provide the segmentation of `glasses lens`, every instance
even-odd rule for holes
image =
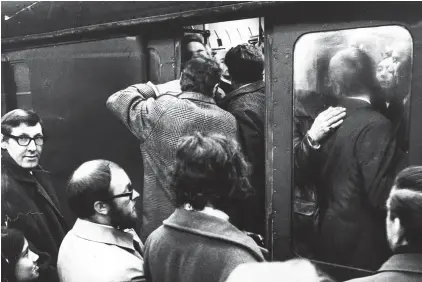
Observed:
[[[37,137],[33,140],[35,140],[36,145],[43,145],[44,141],[44,138],[42,137]]]
[[[22,146],[26,146],[30,143],[31,139],[28,137],[18,137],[17,140],[18,144]]]

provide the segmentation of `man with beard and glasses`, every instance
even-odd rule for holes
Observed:
[[[124,170],[115,163],[105,160],[93,160],[83,164],[74,172],[69,181],[67,191],[69,205],[78,218],[73,228],[65,237],[59,251],[58,266],[60,281],[145,281],[143,269],[143,245],[137,234],[133,230],[136,224],[137,214],[135,206],[135,199],[140,195],[131,187],[131,182]]]

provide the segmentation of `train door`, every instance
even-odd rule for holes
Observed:
[[[399,169],[411,164],[421,164],[421,137],[417,119],[421,116],[415,109],[420,104],[421,85],[415,78],[419,72],[420,62],[415,55],[420,52],[421,26],[397,22],[369,21],[343,22],[334,16],[327,25],[327,19],[320,15],[313,14],[309,23],[297,23],[292,20],[277,16],[268,16],[267,23],[266,57],[271,59],[268,65],[266,78],[268,98],[267,104],[272,110],[268,112],[268,152],[272,155],[268,164],[274,174],[269,180],[267,189],[272,192],[272,220],[273,233],[272,241],[273,259],[282,260],[296,256],[310,259],[326,272],[341,281],[360,276],[369,275],[381,265],[371,268],[359,264],[366,259],[364,252],[356,258],[357,264],[351,262],[350,257],[355,250],[363,247],[363,238],[371,231],[363,230],[358,233],[348,233],[345,229],[331,230],[331,242],[336,242],[349,251],[349,256],[342,254],[338,248],[327,248],[323,258],[312,248],[313,232],[296,233],[299,216],[314,223],[320,228],[321,220],[326,214],[317,199],[311,199],[308,203],[300,202],[296,189],[302,182],[314,179],[314,173],[318,175],[312,185],[320,183],[319,175],[325,175],[321,164],[315,164],[309,172],[304,172],[295,165],[296,157],[295,149],[296,120],[303,118],[314,118],[330,105],[323,101],[326,95],[338,94],[328,72],[330,60],[340,51],[350,48],[360,50],[369,56],[373,67],[367,75],[378,82],[384,99],[387,117],[390,108],[389,119],[394,130],[395,146],[399,147],[401,157],[384,176],[392,180]],[[363,219],[353,223],[361,227],[366,225]],[[341,218],[341,213],[333,213],[332,218]],[[345,238],[349,236],[353,243],[348,245]],[[384,225],[385,217],[381,217],[380,227]],[[366,256],[373,252],[370,245]],[[392,112],[395,105],[401,111]],[[326,257],[327,252],[334,255],[330,258]],[[404,124],[404,128],[399,128],[399,123]],[[359,170],[359,175],[368,172]],[[391,189],[391,182],[385,189]],[[310,111],[316,111],[314,116]],[[304,136],[309,127],[303,132]]]

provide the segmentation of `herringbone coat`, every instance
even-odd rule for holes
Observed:
[[[138,84],[129,87],[112,95],[107,102],[107,106],[127,127],[141,142],[140,146],[144,165],[143,216],[143,226],[141,234],[141,239],[145,240],[149,234],[162,224],[163,220],[172,214],[175,208],[169,185],[170,179],[170,172],[175,162],[176,145],[180,137],[191,134],[196,131],[204,133],[216,132],[232,138],[237,138],[237,125],[234,116],[220,108],[216,105],[214,99],[203,94],[191,92],[185,92],[178,95],[161,95],[157,98],[151,86],[144,84]]]

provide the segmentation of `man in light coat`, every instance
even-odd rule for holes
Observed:
[[[143,245],[133,228],[136,224],[137,214],[134,200],[140,195],[131,187],[131,181],[123,169],[116,164],[105,160],[94,160],[82,164],[72,175],[67,188],[68,201],[71,209],[79,217],[72,229],[65,237],[60,248],[58,260],[58,270],[60,281],[69,282],[96,281],[109,282],[120,281],[145,281],[143,269]]]

